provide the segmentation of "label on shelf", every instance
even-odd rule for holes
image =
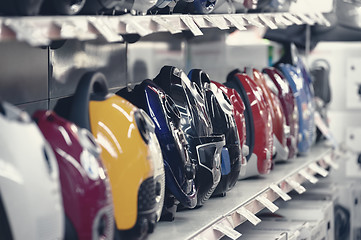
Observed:
[[[213,25],[222,30],[226,30],[230,28],[229,27],[226,22],[223,16],[221,15],[204,15],[204,18],[208,21],[212,23]]]
[[[246,30],[248,29],[245,26],[244,19],[239,15],[231,16],[233,15],[224,15],[225,20],[226,19],[232,24],[239,30],[241,31]]]
[[[306,190],[301,184],[292,179],[288,178],[289,179],[286,179],[287,184],[289,184],[297,193],[301,194],[305,192]]]
[[[273,213],[277,211],[279,209],[277,205],[276,205],[268,199],[266,197],[262,196],[258,196],[257,198],[256,196],[256,200],[266,207],[269,210]]]
[[[260,218],[259,218],[254,214],[250,211],[244,207],[242,207],[236,210],[237,213],[244,217],[255,226],[262,221],[261,220]]]
[[[175,25],[170,21],[162,16],[155,16],[152,18],[152,22],[153,21],[166,29],[172,34],[176,34],[181,32],[181,31],[178,26]]]
[[[310,174],[304,169],[303,169],[299,171],[299,174],[309,181],[313,184],[317,183],[319,180],[314,176]]]
[[[306,14],[302,13],[298,13],[297,16],[298,17],[305,23],[309,25],[314,25],[315,23],[315,21],[309,18]]]
[[[284,13],[283,16],[288,19],[292,22],[297,25],[303,25],[304,23],[298,18],[293,15],[294,14],[288,13]]]
[[[143,25],[138,22],[133,20],[135,20],[134,18],[130,18],[126,20],[124,19],[125,20],[121,20],[126,23],[127,27],[132,28],[129,30],[133,30],[141,36],[143,37],[144,36],[151,34],[152,32],[151,30],[142,26]],[[129,31],[127,28],[127,32]]]
[[[105,19],[97,17],[88,17],[87,19],[98,32],[109,42],[123,42],[124,40],[122,36],[117,34],[117,32],[112,29],[109,23]]]
[[[291,197],[279,187],[275,184],[271,184],[270,187],[273,191],[277,194],[285,201],[291,200]]]
[[[221,222],[213,226],[213,229],[220,232],[228,237],[233,240],[235,240],[242,236],[243,235],[232,228]]]
[[[276,17],[277,21],[287,26],[289,26],[293,25],[293,22],[292,22],[283,16],[283,14],[278,14]]]
[[[339,170],[339,164],[338,164],[332,160],[331,155],[328,155],[324,157],[323,160],[329,165],[333,168],[337,170],[338,168]]]
[[[180,17],[182,21],[186,26],[193,34],[195,36],[199,36],[203,35],[202,31],[201,31],[191,17],[187,15],[181,15]]]
[[[259,14],[259,19],[267,26],[271,29],[278,29],[278,26],[270,19],[265,15],[261,14]]]
[[[329,172],[326,170],[322,168],[318,165],[315,163],[311,163],[308,167],[312,170],[319,174],[320,175],[324,177],[326,177],[327,176]]]
[[[318,12],[316,12],[315,15],[321,20],[321,24],[326,25],[324,26],[330,27],[331,25],[331,23],[326,19],[322,13]]]
[[[264,28],[265,27],[260,21],[257,15],[256,16],[250,15],[243,15],[242,17],[248,21],[249,23],[250,24],[260,28]]]

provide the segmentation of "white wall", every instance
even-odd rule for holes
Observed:
[[[361,128],[361,98],[357,95],[358,87],[356,82],[361,82],[361,42],[322,42],[317,45],[308,58],[308,63],[311,64],[315,60],[321,58],[326,59],[329,63],[331,67],[330,76],[330,83],[332,94],[332,99],[329,108],[329,121],[331,130],[339,142],[347,141],[349,145],[358,146],[358,149],[353,149],[361,152],[361,136],[354,136],[354,139],[350,139],[350,134],[353,133],[357,135]],[[360,61],[360,65],[356,64]]]

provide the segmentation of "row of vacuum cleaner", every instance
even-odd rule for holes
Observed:
[[[38,110],[32,117],[5,101],[0,104],[0,125],[2,132],[0,139],[0,230],[5,239],[110,239],[143,239],[152,232],[159,220],[172,221],[176,216],[176,210],[202,207],[211,196],[224,196],[237,184],[242,185],[241,179],[262,174],[270,174],[275,162],[296,158],[296,154],[307,154],[317,138],[314,117],[316,109],[312,80],[300,57],[295,62],[277,64],[277,68],[268,66],[261,71],[253,68],[238,69],[229,73],[225,82],[215,81],[202,70],[193,68],[188,74],[174,66],[164,66],[155,78],[145,80],[132,89],[124,88],[113,94],[109,93],[105,76],[98,72],[89,72],[82,77],[73,96],[60,99],[53,110]]]

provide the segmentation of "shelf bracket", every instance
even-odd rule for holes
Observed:
[[[339,170],[339,165],[337,163],[332,160],[331,155],[328,155],[324,157],[323,160],[329,165],[333,168],[337,170],[338,168]]]
[[[191,17],[187,15],[181,15],[180,18],[186,27],[192,32],[194,36],[199,36],[203,35],[202,31],[201,31]]]
[[[287,201],[291,200],[291,197],[279,187],[275,184],[271,184],[270,186],[270,190],[271,189],[280,197],[285,201]]]
[[[233,240],[235,240],[242,236],[242,234],[235,230],[231,227],[222,222],[220,222],[213,226],[213,230],[215,230],[223,234]]]
[[[308,173],[306,169],[303,169],[299,171],[299,174],[313,184],[316,184],[319,180],[314,176],[309,173]]]
[[[269,210],[273,213],[277,211],[280,208],[264,196],[259,196],[255,199],[259,202]]]
[[[163,27],[172,34],[176,34],[182,32],[178,27],[178,26],[173,25],[167,18],[163,18],[162,16],[154,16],[152,19],[155,23]]]
[[[224,18],[227,20],[239,30],[242,31],[247,30],[247,28],[245,26],[243,18],[240,16],[238,16],[238,20],[236,16],[228,15],[224,15]],[[239,20],[240,19],[242,20]]]
[[[301,184],[290,178],[288,178],[285,180],[297,193],[301,194],[305,192],[306,190]]]
[[[250,211],[244,207],[242,207],[235,211],[237,212],[237,213],[245,218],[255,226],[262,221],[261,220],[260,218],[259,218],[254,214]]]
[[[323,177],[329,176],[328,175],[329,172],[326,170],[322,168],[314,162],[312,163],[308,166],[312,171],[313,171],[317,173]]]

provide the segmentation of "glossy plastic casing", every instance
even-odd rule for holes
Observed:
[[[286,78],[290,86],[297,103],[299,118],[298,117],[299,123],[298,154],[307,154],[309,151],[313,141],[313,136],[312,132],[314,127],[312,116],[312,104],[309,100],[309,95],[307,92],[305,84],[306,84],[304,80],[300,69],[292,65],[288,64],[280,64],[279,67]]]
[[[246,119],[247,139],[246,141],[250,148],[250,154],[248,160],[246,174],[239,177],[244,178],[260,174],[267,174],[271,171],[272,163],[273,141],[272,119],[264,100],[262,91],[254,81],[254,80],[247,75],[235,70],[228,75],[225,85],[236,90],[242,98],[246,108],[245,115]]]
[[[244,113],[245,109],[245,106],[241,98],[235,89],[229,88],[222,84],[218,82],[212,81],[213,85],[214,84],[222,91],[227,95],[233,107],[233,117],[235,121],[237,128],[238,136],[241,148],[241,163],[242,167],[241,168],[240,175],[244,175],[246,171],[247,160],[246,157],[247,157],[249,153],[249,149],[247,145],[246,144],[246,126]]]
[[[310,120],[310,125],[309,127],[310,137],[312,140],[312,146],[315,142],[316,138],[316,127],[314,114],[316,110],[315,95],[314,87],[313,86],[313,82],[309,71],[304,64],[300,57],[298,57],[297,66],[300,70],[304,80],[305,86],[305,90],[307,95],[308,103],[310,110],[310,115],[311,113]]]
[[[222,149],[225,144],[224,135],[220,136],[212,136],[213,129],[206,108],[204,99],[198,86],[194,83],[192,83],[183,71],[174,67],[168,66],[164,66],[154,80],[155,83],[164,90],[167,94],[171,96],[179,110],[181,118],[180,121],[180,127],[185,134],[186,139],[189,144],[189,156],[196,165],[196,177],[197,205],[200,206],[209,198],[219,183],[221,176],[221,155]]]
[[[151,139],[149,133],[150,129],[144,116],[146,114],[124,99],[116,95],[108,94],[108,89],[104,75],[100,73],[86,73],[79,82],[75,93],[72,99],[66,99],[58,101],[55,110],[58,114],[68,119],[83,128],[90,130],[93,134],[96,140],[102,149],[101,158],[109,176],[113,199],[114,207],[114,215],[116,226],[118,230],[133,230],[142,237],[149,231],[153,230],[156,219],[156,199],[154,176],[154,156],[148,147],[148,143]]]
[[[41,8],[41,14],[45,14],[60,15],[58,14],[65,15],[73,15],[77,14],[81,11],[83,7],[86,2],[86,0],[44,0],[44,3]]]
[[[87,14],[104,13],[113,14],[114,10],[116,12],[130,12],[133,14],[137,14],[144,15],[148,12],[146,11],[155,5],[156,5],[157,1],[155,0],[87,0],[84,6],[83,13]]]
[[[233,188],[237,181],[241,168],[241,151],[237,128],[233,115],[233,108],[227,96],[214,84],[210,80],[207,74],[203,71],[199,69],[194,69],[189,72],[188,76],[191,81],[197,84],[201,91],[205,100],[207,113],[212,123],[213,135],[224,135],[225,137],[226,144],[223,148],[222,157],[221,156],[222,166],[221,168],[222,172],[221,180],[214,192],[213,195],[220,195],[224,196],[226,192]]]
[[[4,102],[0,102],[0,125],[1,131],[0,144],[1,148],[0,155],[0,205],[1,239],[27,239],[36,240],[63,239],[64,231],[64,212],[61,193],[58,166],[54,154],[35,123],[31,121],[30,117],[24,112],[14,106]]]
[[[170,194],[174,195],[177,200],[185,207],[192,208],[196,206],[197,197],[196,193],[194,180],[195,176],[195,167],[189,158],[187,142],[183,132],[179,127],[181,118],[179,111],[171,97],[152,81],[148,79],[143,81],[141,84],[135,86],[131,92],[127,87],[117,92],[118,95],[125,98],[141,109],[147,112],[154,123],[155,127],[155,132],[158,138],[164,157],[164,165],[166,181],[167,194],[165,202],[169,203],[171,197]],[[166,206],[167,208],[172,206]]]
[[[296,101],[292,93],[292,91],[287,80],[286,80],[281,72],[277,69],[272,67],[267,68],[263,69],[266,79],[267,75],[273,83],[277,90],[277,96],[280,102],[285,116],[286,124],[290,128],[289,135],[287,138],[287,144],[289,151],[288,158],[294,158],[297,154],[298,151],[297,144],[299,128],[298,119],[298,109]]]
[[[286,125],[285,115],[281,106],[280,101],[273,91],[272,92],[266,82],[266,78],[264,76],[260,71],[256,69],[246,68],[245,71],[250,73],[248,75],[254,76],[252,77],[262,90],[264,94],[264,98],[268,104],[271,115],[273,128],[274,138],[274,144],[276,152],[273,158],[274,161],[283,160],[288,160],[289,150],[287,144],[287,138],[289,135],[289,127],[290,126]]]
[[[59,172],[65,213],[75,230],[77,239],[112,239],[114,231],[113,205],[109,180],[107,174],[99,157],[100,151],[100,147],[88,130],[79,128],[74,124],[56,115],[54,112],[41,110],[34,113],[33,118],[37,123],[44,136],[51,146],[56,156],[59,167]],[[65,239],[70,239],[72,235],[68,226],[66,226]]]

